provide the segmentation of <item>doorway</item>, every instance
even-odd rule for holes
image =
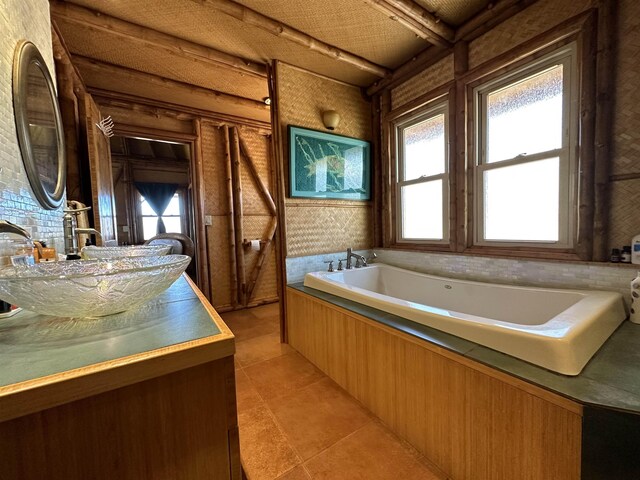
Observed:
[[[188,143],[139,137],[117,135],[110,138],[111,157],[117,225],[117,237],[120,245],[139,245],[160,233],[161,223],[165,232],[185,234],[197,243],[192,183],[192,146]],[[199,259],[197,253],[186,272],[196,282],[198,275],[197,267]],[[159,199],[162,206],[156,205]]]

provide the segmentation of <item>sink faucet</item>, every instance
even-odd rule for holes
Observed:
[[[11,233],[19,235],[28,240],[32,242],[31,237],[27,230],[6,220],[0,220],[0,233]]]
[[[363,256],[352,252],[352,247],[347,248],[346,269],[348,270],[353,268],[351,261],[352,257],[356,258],[355,268],[359,268],[363,266],[366,267],[367,265],[367,259]]]
[[[79,259],[78,234],[94,234],[100,236],[102,235],[98,230],[91,228],[78,228],[76,217],[80,211],[87,210],[91,207],[87,207],[87,208],[75,210],[64,210],[63,223],[65,251],[68,260]]]
[[[31,237],[28,231],[21,227],[8,221],[4,220],[0,220],[0,233],[12,233],[20,236],[26,239],[33,247],[37,249],[41,257],[43,256],[42,245],[38,242],[34,242]]]

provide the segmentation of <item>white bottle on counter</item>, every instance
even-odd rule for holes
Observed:
[[[631,263],[634,264],[640,264],[640,234],[633,237],[632,241],[631,250],[632,250],[631,255]]]
[[[632,280],[630,285],[631,295],[631,303],[629,320],[634,323],[640,324],[640,271],[638,271],[636,278]]]

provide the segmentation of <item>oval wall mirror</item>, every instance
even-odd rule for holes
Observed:
[[[23,40],[17,47],[14,55],[13,74],[13,100],[18,140],[26,173],[35,196],[44,209],[55,209],[61,205],[66,183],[66,157],[61,115],[52,78],[41,54],[33,43]]]

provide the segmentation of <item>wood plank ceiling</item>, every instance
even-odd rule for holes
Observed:
[[[530,0],[291,0],[50,0],[52,17],[88,87],[95,93],[113,92],[127,96],[216,111],[223,114],[269,122],[269,111],[263,101],[268,95],[266,65],[274,59],[368,89],[369,94],[391,84],[399,71],[444,55],[459,38],[467,39],[506,14],[526,6]]]

